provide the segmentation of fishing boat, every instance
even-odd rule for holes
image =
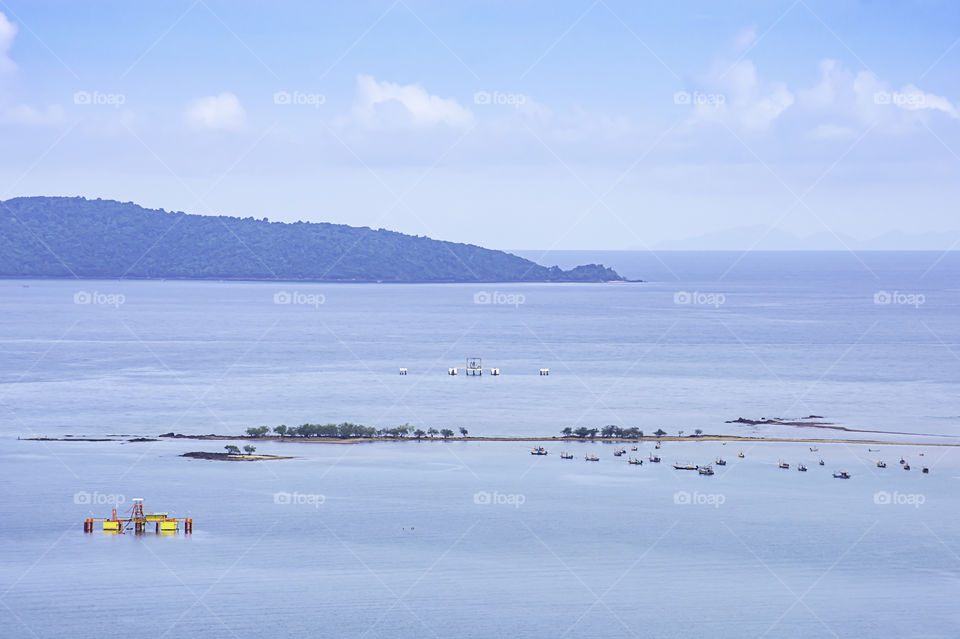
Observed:
[[[562,460],[563,459],[573,459],[574,456],[572,454],[564,452],[561,452],[560,456]]]
[[[799,464],[797,470],[801,472],[805,472],[809,469],[803,464]]]
[[[780,460],[778,463],[779,468],[784,469],[789,469],[790,465],[786,462],[784,460]]]
[[[630,458],[629,460],[628,458],[628,463],[632,465],[642,465],[642,461],[643,460]]]
[[[715,464],[719,466],[724,466],[728,463],[723,459],[719,457],[715,459]]]
[[[649,456],[648,457],[648,461],[652,463],[660,463],[662,459],[658,456],[651,455]]]
[[[902,465],[906,463],[904,458],[902,456],[899,461],[900,464]]]
[[[929,474],[929,468],[925,466],[922,466],[922,473],[925,474]]]
[[[656,449],[661,449],[661,443],[658,441],[655,446]]]
[[[585,461],[597,462],[599,461],[599,457],[595,455],[591,455],[587,454],[589,455],[585,455]]]
[[[875,465],[879,468],[885,468],[887,467],[886,463],[882,460],[878,460]]]
[[[631,451],[636,451],[639,449],[635,446],[634,445],[631,449]]]
[[[741,451],[740,450],[737,454],[738,458],[744,458],[745,456],[743,452]]]
[[[910,466],[909,463],[905,463],[903,466],[903,469],[908,471],[910,470]]]
[[[697,472],[701,475],[714,475],[715,473],[712,466],[707,465],[709,466],[699,467]]]
[[[621,450],[618,450],[613,453],[615,457],[616,456],[619,457],[623,455],[625,451]]]
[[[823,459],[821,458],[818,463],[821,466],[825,465],[825,463]]]
[[[811,447],[809,448],[810,452],[818,452],[818,447]]]
[[[869,449],[868,447],[868,452],[878,452],[881,450],[879,449]]]
[[[540,456],[544,455],[548,455],[548,452],[543,446],[532,449],[530,452],[531,455],[536,455]]]
[[[846,471],[838,471],[833,473],[833,477],[836,478],[844,479],[848,479],[852,476]]]
[[[920,456],[924,456],[924,454],[925,453],[921,452],[917,454]]]
[[[678,463],[673,464],[673,468],[679,470],[697,470],[699,466],[692,464],[688,463],[684,465]]]

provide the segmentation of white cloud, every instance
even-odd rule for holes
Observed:
[[[0,12],[0,72],[7,71],[11,71],[16,69],[16,65],[10,57],[9,53],[13,45],[14,40],[18,32],[18,27],[9,21],[4,13]]]
[[[39,126],[56,126],[65,122],[65,113],[63,108],[59,105],[52,105],[42,110],[26,104],[20,104],[15,106],[6,108],[0,117],[4,123]]]
[[[693,106],[694,114],[687,124],[694,126],[705,123],[720,122],[745,131],[764,131],[789,108],[794,104],[795,98],[784,82],[767,82],[760,79],[753,61],[745,59],[732,63],[728,60],[723,59],[715,62],[701,79],[702,90],[691,93],[689,100]],[[741,42],[746,42],[745,36],[740,36]]]
[[[892,95],[892,103],[899,108],[909,111],[933,110],[944,112],[952,118],[958,118],[958,112],[956,108],[947,98],[924,92],[913,84],[908,84]]]
[[[405,125],[422,128],[443,124],[453,127],[467,127],[475,121],[472,112],[461,105],[453,98],[443,98],[430,94],[419,85],[401,85],[385,81],[377,82],[373,77],[360,74],[357,78],[357,94],[353,112],[357,121],[368,127]]]
[[[245,121],[246,113],[236,96],[231,93],[222,93],[216,96],[210,96],[197,99],[191,102],[186,109],[185,116],[188,123],[199,128],[222,129],[237,129],[242,127]]]
[[[888,132],[900,132],[918,117],[923,117],[923,112],[939,111],[955,118],[960,117],[957,108],[949,99],[926,92],[915,85],[908,84],[897,90],[869,71],[862,71],[856,74],[844,68],[835,60],[825,59],[819,62],[820,80],[813,88],[798,90],[798,103],[804,110],[859,122],[863,124],[882,124]]]
[[[732,45],[733,52],[738,54],[747,50],[757,42],[757,29],[756,25],[751,25],[751,26],[740,31],[734,39]]]

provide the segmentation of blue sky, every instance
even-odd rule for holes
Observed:
[[[89,3],[0,1],[0,198],[45,194],[112,198],[170,210],[366,225],[503,248],[610,249],[683,246],[684,239],[713,234],[720,248],[734,248],[741,228],[761,229],[751,244],[786,234],[854,242],[889,233],[950,235],[960,229],[955,206],[960,197],[960,9],[956,2],[753,1],[743,2],[443,2],[408,0],[340,3],[178,1]]]

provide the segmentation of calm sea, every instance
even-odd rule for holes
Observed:
[[[408,285],[0,280],[0,517],[0,636],[91,637],[120,632],[154,636],[448,637],[551,636],[958,636],[960,579],[960,455],[929,444],[960,441],[960,255],[928,253],[525,253],[547,264],[605,263],[644,283],[597,285]],[[855,429],[912,433],[856,436],[927,444],[904,446],[778,444],[664,443],[661,465],[629,466],[610,444],[545,444],[552,454],[533,458],[525,445],[508,443],[258,444],[258,452],[296,455],[293,461],[226,463],[182,459],[182,451],[217,449],[215,442],[86,443],[17,441],[17,436],[240,432],[248,426],[348,420],[378,426],[465,427],[471,434],[553,436],[566,426],[618,424],[668,432],[827,436],[832,433],[791,427],[747,427],[723,422],[743,416],[795,418],[811,415]],[[137,496],[151,509],[196,519],[192,537],[83,535],[82,520],[128,509]],[[470,356],[503,373],[479,378],[446,375]],[[712,478],[670,468],[673,461],[705,464],[720,456],[729,461]],[[839,468],[854,474],[847,482],[830,477]],[[643,443],[633,455],[646,459],[651,447]],[[903,455],[914,468],[905,473],[896,461]]]

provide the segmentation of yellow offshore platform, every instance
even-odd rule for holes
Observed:
[[[117,508],[112,508],[112,515],[109,519],[89,518],[84,520],[84,533],[93,533],[97,522],[102,522],[102,530],[105,532],[123,534],[128,530],[132,528],[135,534],[142,534],[146,532],[148,523],[155,523],[155,533],[162,534],[176,534],[180,529],[181,523],[184,534],[191,534],[193,530],[193,518],[171,518],[168,513],[156,513],[144,512],[143,498],[134,498],[132,507],[128,517],[118,517]]]

